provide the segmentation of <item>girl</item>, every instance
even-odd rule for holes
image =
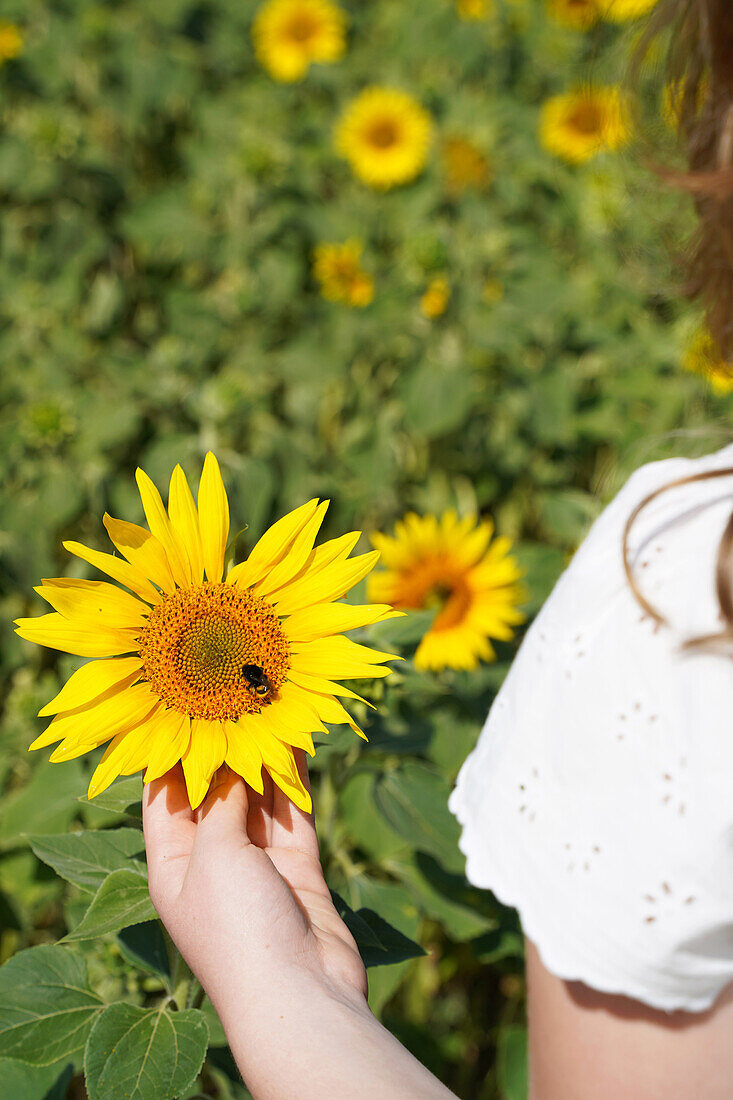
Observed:
[[[663,1097],[729,1100],[733,1093],[733,766],[731,643],[733,639],[733,445],[693,462],[676,458],[640,468],[598,520],[530,629],[449,802],[461,823],[468,878],[519,909],[526,936],[532,1100],[652,1100]],[[175,941],[212,999],[245,1080],[257,1100],[403,1099],[451,1096],[370,1014],[366,1000],[366,977],[355,943],[334,909],[321,871],[314,823],[268,783],[260,797],[233,775],[224,775],[196,815],[191,813],[180,768],[145,788],[144,821],[152,900]],[[674,180],[694,194],[701,224],[692,254],[690,292],[700,296],[724,360],[733,358],[733,11],[729,0],[665,0],[656,25],[674,20],[673,51],[680,130],[691,172]]]

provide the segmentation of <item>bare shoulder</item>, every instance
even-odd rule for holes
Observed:
[[[530,1048],[530,1100],[656,1100],[694,1096],[698,1100],[730,1100],[733,1075],[733,983],[726,987],[710,1010],[698,1013],[660,1011],[627,997],[599,992],[580,982],[565,981],[547,971],[534,944],[526,940],[526,954]]]

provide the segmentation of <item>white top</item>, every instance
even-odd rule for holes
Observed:
[[[600,991],[624,994],[662,1010],[704,1011],[733,977],[733,666],[729,655],[678,650],[681,639],[721,629],[714,579],[717,546],[733,507],[733,475],[669,490],[643,509],[631,532],[630,555],[641,591],[672,625],[658,627],[633,598],[622,569],[621,540],[626,518],[644,496],[671,480],[708,469],[733,466],[733,445],[697,460],[673,459],[649,464],[637,470],[594,525],[528,631],[471,755],[463,765],[448,805],[463,826],[460,847],[466,856],[468,880],[518,909],[525,933],[537,946],[547,968],[561,978],[579,980]]]

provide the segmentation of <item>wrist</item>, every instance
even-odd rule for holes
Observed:
[[[365,995],[350,984],[335,981],[326,974],[307,965],[273,966],[269,968],[251,967],[245,959],[242,965],[233,964],[221,980],[205,989],[228,1035],[230,1029],[240,1031],[257,1030],[264,1019],[279,1021],[304,1017],[314,1010],[339,1009],[374,1020]]]

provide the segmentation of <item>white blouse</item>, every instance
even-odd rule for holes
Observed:
[[[663,1010],[704,1011],[733,977],[733,663],[723,652],[679,651],[680,640],[722,628],[713,578],[718,544],[733,507],[733,475],[668,490],[644,509],[631,529],[630,556],[640,590],[671,624],[663,627],[642,612],[624,576],[621,547],[624,524],[637,502],[664,483],[703,470],[733,466],[733,445],[697,460],[671,459],[640,467],[598,519],[528,631],[473,750],[463,765],[448,805],[461,824],[468,879],[518,909],[526,935],[536,944],[547,968],[561,978],[579,980],[600,991],[623,994]]]

